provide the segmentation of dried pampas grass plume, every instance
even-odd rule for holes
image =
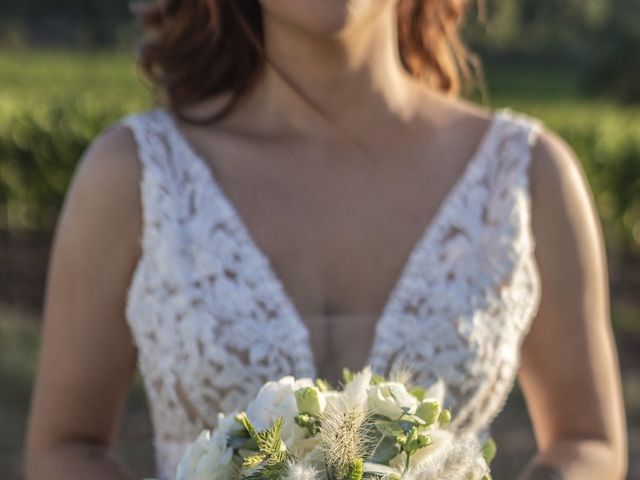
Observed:
[[[423,459],[419,459],[413,467],[407,472],[406,480],[458,480],[462,478],[480,479],[484,473],[488,473],[488,468],[481,454],[473,455],[473,452],[481,452],[480,446],[476,438],[468,434],[455,434],[445,431],[439,431],[432,434],[433,445],[425,447]]]
[[[319,478],[319,472],[315,468],[308,464],[303,461],[297,462],[291,462],[288,466],[287,472],[284,480],[314,480]]]
[[[360,408],[367,411],[368,389],[370,385],[373,374],[370,366],[367,366],[361,371],[354,375],[352,380],[345,385],[343,391],[340,396],[348,405],[348,406]]]
[[[338,398],[328,404],[322,416],[320,433],[322,440],[322,446],[327,467],[340,478],[345,477],[353,464],[357,461],[369,455],[374,445],[372,438],[373,428],[367,406],[368,398],[367,393],[372,377],[371,369],[367,367],[346,384],[343,391]]]
[[[415,368],[406,361],[399,361],[389,373],[388,379],[392,382],[396,382],[401,383],[408,386],[411,386],[415,377]]]

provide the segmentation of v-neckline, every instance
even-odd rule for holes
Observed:
[[[319,372],[316,354],[312,347],[310,330],[285,287],[269,256],[260,248],[240,214],[217,180],[217,175],[211,165],[193,146],[178,126],[171,112],[160,106],[157,110],[164,114],[170,129],[185,154],[193,161],[193,165],[202,172],[202,178],[217,196],[227,210],[239,233],[249,249],[251,255],[256,255],[264,269],[265,278],[275,286],[281,298],[279,299],[287,312],[282,315],[289,315],[288,320],[293,328],[299,329],[306,340],[310,366],[314,376]],[[503,113],[507,115],[509,108],[505,107],[493,111],[491,117],[474,150],[458,178],[439,204],[434,214],[413,245],[389,294],[384,305],[373,326],[374,330],[373,338],[365,359],[365,365],[371,364],[380,335],[380,331],[407,281],[410,274],[415,267],[417,258],[422,251],[427,251],[429,246],[452,202],[481,165],[481,161],[486,155],[492,138]]]

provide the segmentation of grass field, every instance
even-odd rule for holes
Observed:
[[[115,105],[124,112],[140,110],[150,105],[151,97],[136,76],[129,54],[121,52],[73,52],[57,50],[42,51],[0,51],[0,117],[13,109],[40,108],[45,104],[76,103],[90,109],[111,108]],[[559,69],[533,69],[503,65],[487,65],[492,108],[506,106],[539,117],[553,129],[595,124],[605,132],[604,138],[612,138],[628,129],[640,133],[640,108],[619,106],[607,98],[586,98],[580,94],[580,74]],[[0,477],[6,480],[19,480],[23,437],[33,375],[40,337],[39,312],[0,305]],[[640,379],[639,358],[628,345],[639,345],[629,340],[640,338],[640,305],[632,293],[616,299],[612,306],[614,321],[619,329],[618,337],[622,360],[632,456],[630,479],[640,479]],[[496,466],[496,480],[510,480],[515,475],[535,448],[523,398],[516,388],[505,410],[496,423],[496,434],[499,450]],[[149,476],[153,473],[149,421],[142,387],[138,379],[132,388],[121,427],[118,455],[141,476]]]
[[[65,102],[88,102],[106,105],[130,104],[132,108],[144,105],[149,99],[146,89],[138,78],[129,52],[90,52],[59,50],[14,51],[0,50],[0,105],[38,105]]]

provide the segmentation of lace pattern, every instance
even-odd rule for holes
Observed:
[[[140,193],[143,215],[142,252],[127,294],[126,317],[139,353],[138,362],[148,396],[154,430],[158,476],[163,480],[174,480],[176,466],[184,449],[221,411],[228,412],[244,407],[265,381],[287,375],[314,376],[315,368],[308,332],[265,255],[258,249],[231,203],[216,183],[216,178],[181,135],[167,110],[159,108],[126,116],[121,122],[133,131],[142,168]],[[410,365],[414,382],[425,385],[441,377],[447,385],[447,401],[459,426],[481,433],[501,409],[513,383],[518,364],[520,345],[536,312],[540,294],[539,277],[533,254],[535,243],[530,227],[530,206],[528,176],[530,153],[541,123],[538,119],[504,108],[497,111],[483,141],[413,251],[378,322],[369,361],[376,372],[387,374]]]

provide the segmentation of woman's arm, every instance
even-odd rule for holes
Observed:
[[[139,253],[138,237],[141,229],[139,191],[140,174],[133,138],[125,127],[114,127],[96,140],[80,161],[69,188],[57,225],[48,268],[43,323],[43,337],[26,441],[26,475],[29,480],[87,480],[123,480],[135,478],[112,459],[109,454],[117,429],[118,420],[135,371],[136,353],[124,315],[126,293]]]
[[[526,480],[622,480],[626,473],[626,431],[618,361],[610,323],[607,262],[602,232],[592,195],[583,170],[571,148],[555,133],[543,129],[533,153],[531,170],[532,208],[532,226],[536,242],[536,255],[542,283],[542,295],[540,307],[529,334],[524,340],[519,380],[525,396],[532,421],[539,451],[521,477]]]

